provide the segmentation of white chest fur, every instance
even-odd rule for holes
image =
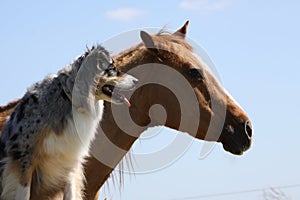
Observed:
[[[39,170],[44,180],[52,185],[58,184],[60,180],[65,179],[67,171],[72,171],[82,164],[84,162],[84,158],[88,155],[89,151],[89,147],[91,142],[95,136],[97,127],[102,117],[103,111],[103,101],[99,101],[96,105],[96,116],[94,116],[84,113],[73,111],[73,117],[69,119],[65,128],[61,134],[57,134],[51,133],[44,139],[43,144],[43,150],[46,155],[42,157],[44,157],[38,165]]]
[[[67,124],[61,134],[49,134],[49,136],[45,138],[44,143],[44,148],[45,152],[50,156],[67,156],[71,158],[80,158],[84,156],[87,156],[89,149],[90,144],[94,137],[96,132],[97,127],[102,117],[103,111],[103,101],[98,101],[95,107],[96,114],[94,115],[79,112],[73,109],[72,118],[68,119]]]

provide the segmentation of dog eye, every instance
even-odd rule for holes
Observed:
[[[116,68],[114,64],[112,63],[114,62],[110,63],[105,71],[108,72],[112,70],[116,70]]]
[[[204,79],[204,75],[201,69],[197,68],[193,68],[191,69],[190,69],[188,73],[190,74],[188,75],[194,79]]]

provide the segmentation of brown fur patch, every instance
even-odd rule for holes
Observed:
[[[0,106],[0,132],[1,132],[5,124],[7,117],[12,113],[14,109],[20,101],[20,99],[13,101],[4,106]]]

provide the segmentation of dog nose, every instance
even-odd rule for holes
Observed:
[[[135,85],[138,84],[139,80],[137,78],[133,78],[133,80],[132,80]]]
[[[252,126],[251,121],[247,120],[245,123],[245,131],[249,138],[252,138]]]

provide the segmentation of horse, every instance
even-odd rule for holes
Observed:
[[[199,140],[214,141],[223,145],[224,150],[236,155],[241,155],[250,148],[252,141],[252,125],[250,120],[245,112],[231,96],[220,84],[212,73],[207,68],[200,58],[194,55],[192,46],[187,42],[186,37],[189,20],[183,26],[173,33],[167,33],[163,31],[155,35],[151,35],[141,30],[140,35],[142,42],[114,56],[115,63],[122,71],[131,73],[137,67],[151,69],[143,73],[143,70],[133,75],[140,81],[130,99],[131,106],[128,111],[130,118],[123,112],[117,112],[130,132],[119,127],[114,115],[116,108],[112,104],[105,102],[103,117],[99,127],[98,135],[92,145],[92,151],[95,147],[97,153],[101,154],[99,160],[99,155],[93,155],[87,158],[87,163],[85,167],[86,180],[85,195],[85,199],[92,200],[98,200],[99,190],[108,178],[117,165],[130,149],[133,144],[145,129],[157,125],[161,125],[184,132]],[[196,99],[196,104],[187,98],[183,101],[184,105],[177,100],[175,94],[164,86],[153,83],[147,84],[143,84],[143,80],[156,78],[158,74],[165,79],[172,80],[176,85],[176,72],[178,72],[188,83],[192,92],[191,99]],[[162,117],[160,112],[149,115],[152,105],[161,104],[165,110],[166,118]],[[176,71],[170,74],[166,71],[162,70],[167,68]],[[100,149],[96,149],[99,141],[103,141]],[[183,107],[189,104],[193,105],[193,107]],[[183,113],[181,112],[187,108],[188,112]],[[9,112],[2,115],[3,119]],[[185,125],[181,126],[183,120]],[[118,147],[118,151],[113,150]],[[103,156],[107,158],[102,159]]]

